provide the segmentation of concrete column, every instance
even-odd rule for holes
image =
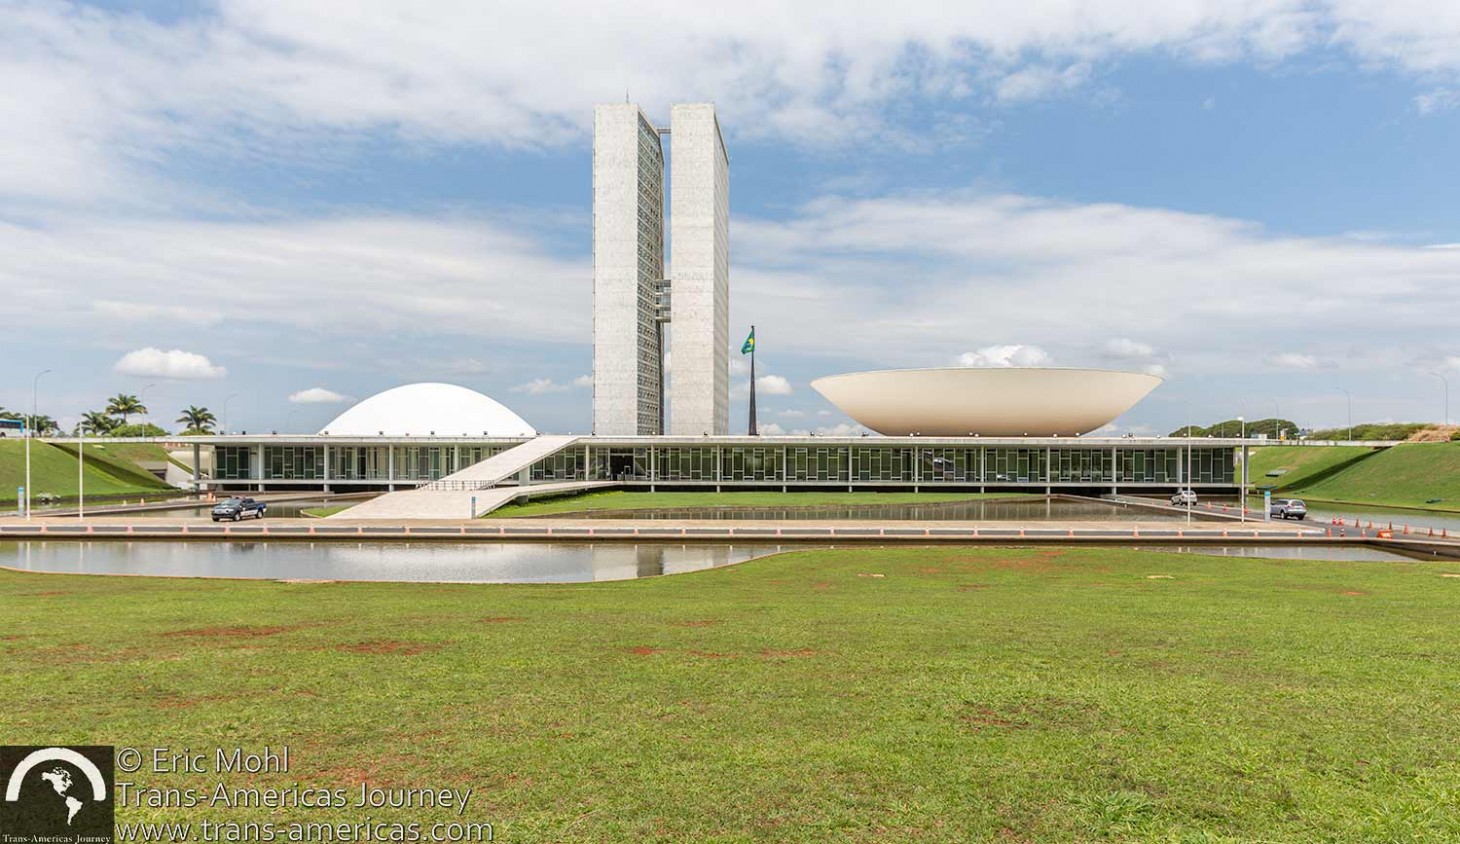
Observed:
[[[1111,452],[1111,462],[1109,474],[1109,479],[1111,483],[1111,494],[1114,495],[1118,494],[1119,465],[1118,447],[1112,445]]]
[[[387,473],[388,489],[394,492],[395,468],[395,445],[388,445]]]
[[[323,490],[327,493],[331,492],[331,487],[330,483],[331,475],[331,465],[330,460],[331,456],[329,444],[322,445],[322,470]]]
[[[201,445],[198,443],[192,443],[192,481],[194,492],[200,491],[201,469]],[[82,446],[78,445],[78,452]]]

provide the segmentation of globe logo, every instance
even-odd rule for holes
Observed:
[[[54,840],[55,835],[84,836],[90,841],[109,840],[113,836],[114,808],[111,793],[114,751],[110,746],[94,747],[0,747],[0,774],[5,784],[3,800],[0,804],[0,825],[9,844]]]

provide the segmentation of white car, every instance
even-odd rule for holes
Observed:
[[[1298,499],[1273,499],[1270,508],[1270,517],[1275,518],[1304,520],[1307,514],[1305,502]]]
[[[1198,501],[1198,497],[1194,490],[1188,489],[1183,489],[1172,495],[1170,499],[1171,506],[1182,506],[1195,505]]]

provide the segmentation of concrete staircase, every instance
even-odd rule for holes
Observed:
[[[415,489],[388,493],[328,517],[342,520],[463,519],[472,518],[474,498],[476,515],[481,515],[522,497],[611,486],[611,482],[581,481],[528,485],[523,475],[537,462],[570,447],[582,438],[575,436],[539,436],[478,463]]]

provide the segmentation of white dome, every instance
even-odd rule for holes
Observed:
[[[388,389],[357,403],[323,427],[320,433],[341,436],[374,436],[380,434],[391,436],[468,436],[536,436],[536,430],[513,411],[486,395],[461,386],[441,383],[416,383]]]

